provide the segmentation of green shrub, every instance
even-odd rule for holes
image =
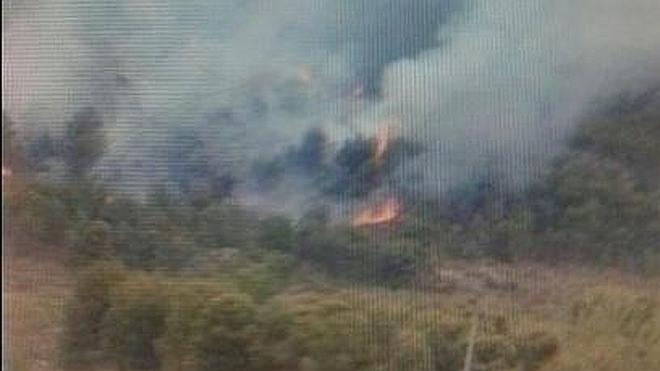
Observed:
[[[98,220],[92,220],[79,231],[77,231],[73,245],[74,257],[79,263],[95,259],[110,258],[114,255],[112,249],[111,234],[110,226],[105,222]]]
[[[156,370],[160,368],[161,361],[157,353],[156,344],[157,339],[165,332],[165,320],[168,302],[163,291],[163,286],[146,277],[134,277],[129,280],[121,282],[112,292],[112,305],[108,310],[103,323],[105,342],[104,346],[107,355],[114,359],[117,364],[123,369],[148,370]]]
[[[195,225],[191,228],[194,232],[195,241],[201,246],[208,248],[237,248],[248,247],[254,238],[253,234],[255,227],[252,217],[238,207],[227,203],[214,203],[203,210],[194,220]],[[172,222],[177,223],[176,219]]]
[[[104,323],[108,312],[113,305],[111,291],[117,284],[126,278],[125,272],[116,264],[107,262],[97,262],[85,268],[78,275],[73,297],[67,305],[64,334],[62,344],[65,360],[70,363],[82,363],[95,360],[102,348],[103,332]]]
[[[13,232],[47,246],[65,246],[67,242],[67,231],[72,223],[67,211],[67,206],[55,190],[45,187],[28,185],[26,189],[12,190],[6,196],[3,189],[3,204],[6,208],[5,212],[7,223],[7,228]]]
[[[292,250],[294,245],[294,231],[290,219],[283,217],[271,217],[262,221],[259,226],[260,230],[258,241],[258,245],[265,248],[288,252]]]
[[[381,285],[394,285],[404,283],[414,275],[416,259],[412,245],[401,247],[398,240],[390,241],[369,236],[346,226],[307,226],[298,230],[296,253],[298,257],[309,261],[321,267],[333,275],[363,282],[369,282]]]
[[[197,334],[193,341],[199,364],[199,371],[209,371],[220,370],[235,371],[250,370],[253,366],[250,348],[256,333],[256,311],[254,305],[248,296],[239,294],[224,294],[211,300],[204,309],[197,330]]]
[[[165,324],[166,329],[160,344],[160,354],[165,370],[190,371],[199,369],[199,361],[196,348],[196,343],[208,303],[213,298],[223,293],[217,282],[210,282],[184,282],[172,285],[167,288],[169,303],[169,310]]]

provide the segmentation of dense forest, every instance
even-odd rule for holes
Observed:
[[[91,109],[78,112],[61,135],[19,136],[11,119],[3,114],[3,200],[5,256],[64,257],[63,265],[73,274],[73,288],[63,309],[63,329],[58,336],[58,365],[61,369],[150,370],[458,370],[471,361],[473,370],[650,370],[660,368],[660,304],[657,279],[660,274],[660,104],[656,93],[622,100],[582,124],[544,176],[521,193],[504,190],[496,176],[476,179],[441,197],[422,196],[394,186],[399,214],[385,223],[363,226],[335,216],[330,205],[338,200],[365,200],[387,185],[396,166],[426,151],[421,145],[395,137],[376,162],[372,155],[379,147],[379,138],[357,137],[346,141],[333,153],[324,152],[325,133],[315,128],[279,156],[255,163],[246,179],[220,172],[190,151],[176,155],[190,159],[188,166],[172,169],[174,188],[154,187],[145,197],[119,192],[96,177],[95,164],[103,155],[105,138],[102,119]],[[300,216],[260,212],[238,202],[234,194],[237,184],[248,184],[266,194],[289,176],[301,177],[318,189],[324,202],[309,205]],[[14,370],[25,362],[16,357]]]

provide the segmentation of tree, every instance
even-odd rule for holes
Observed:
[[[14,127],[15,124],[7,114],[3,111],[2,118],[2,162],[3,168],[6,167],[15,171],[23,164],[23,149],[20,143],[17,142]]]
[[[335,157],[336,173],[334,179],[328,187],[324,190],[327,195],[338,197],[348,196],[351,197],[363,197],[378,186],[381,179],[378,167],[372,160],[372,143],[368,138],[359,137],[345,142]]]
[[[77,364],[94,361],[94,356],[101,349],[104,336],[103,328],[108,312],[112,305],[111,290],[120,282],[126,279],[125,271],[117,264],[105,261],[93,263],[82,270],[78,276],[72,299],[67,306],[65,325],[62,342],[66,363]]]
[[[285,217],[270,217],[261,222],[260,229],[259,242],[261,247],[285,251],[289,251],[293,248],[294,242],[294,231],[290,220]]]
[[[31,170],[38,170],[42,169],[47,161],[59,155],[61,151],[61,140],[55,140],[47,133],[42,133],[28,144],[26,153],[29,166]]]
[[[292,149],[289,155],[293,165],[308,173],[314,173],[319,171],[323,168],[325,159],[326,137],[322,130],[317,128],[315,128],[308,131],[305,135],[299,147]]]
[[[103,154],[105,149],[105,137],[103,129],[103,123],[99,115],[95,109],[91,108],[87,108],[74,115],[74,118],[67,125],[67,129],[64,142],[64,158],[69,174],[77,178],[85,177]]]
[[[92,220],[79,232],[78,240],[74,244],[75,253],[77,254],[76,258],[81,259],[82,261],[98,259],[110,258],[113,252],[111,249],[110,227],[106,222],[98,220]]]
[[[236,186],[237,181],[236,177],[229,173],[223,173],[223,174],[215,176],[209,181],[210,185],[210,196],[215,200],[222,200],[231,197],[234,190]]]
[[[242,294],[226,294],[212,300],[204,311],[203,318],[200,325],[195,343],[200,363],[200,370],[247,370],[252,369],[252,358],[250,354],[250,348],[255,335],[253,327],[256,322],[256,309],[250,298]]]
[[[164,334],[169,301],[163,295],[162,287],[154,280],[148,277],[133,276],[132,279],[118,283],[111,294],[112,302],[108,309],[103,322],[103,332],[107,354],[115,360],[121,369],[138,370],[158,370],[161,366],[161,361],[156,348],[156,341]]]

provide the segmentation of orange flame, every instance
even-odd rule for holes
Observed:
[[[400,215],[402,207],[399,201],[395,198],[391,197],[372,207],[366,209],[357,214],[353,219],[352,224],[353,226],[357,227],[381,224],[392,221]]]

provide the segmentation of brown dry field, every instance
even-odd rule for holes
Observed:
[[[50,257],[19,256],[3,252],[3,349],[11,364],[11,370],[42,371],[49,371],[61,369],[57,363],[58,355],[58,340],[63,328],[63,316],[66,303],[72,290],[72,278],[62,263]]]
[[[552,326],[561,339],[563,333],[570,330],[564,318],[572,300],[588,294],[591,289],[604,287],[610,290],[660,297],[660,281],[635,278],[613,270],[596,270],[573,266],[548,267],[538,264],[509,265],[484,262],[469,262],[451,261],[435,266],[432,270],[423,272],[414,290],[384,290],[358,289],[361,294],[355,305],[361,300],[373,300],[376,294],[379,303],[402,304],[410,308],[428,309],[452,302],[460,305],[477,298],[482,309],[491,313],[513,313],[522,321],[535,326]],[[3,254],[3,347],[5,363],[3,368],[15,371],[57,371],[64,370],[59,361],[58,341],[62,333],[65,307],[72,292],[74,279],[61,260],[52,256],[20,256],[9,253],[5,247]],[[108,366],[98,365],[93,371],[113,371]],[[290,292],[292,300],[296,296]],[[571,341],[566,337],[561,341]]]

